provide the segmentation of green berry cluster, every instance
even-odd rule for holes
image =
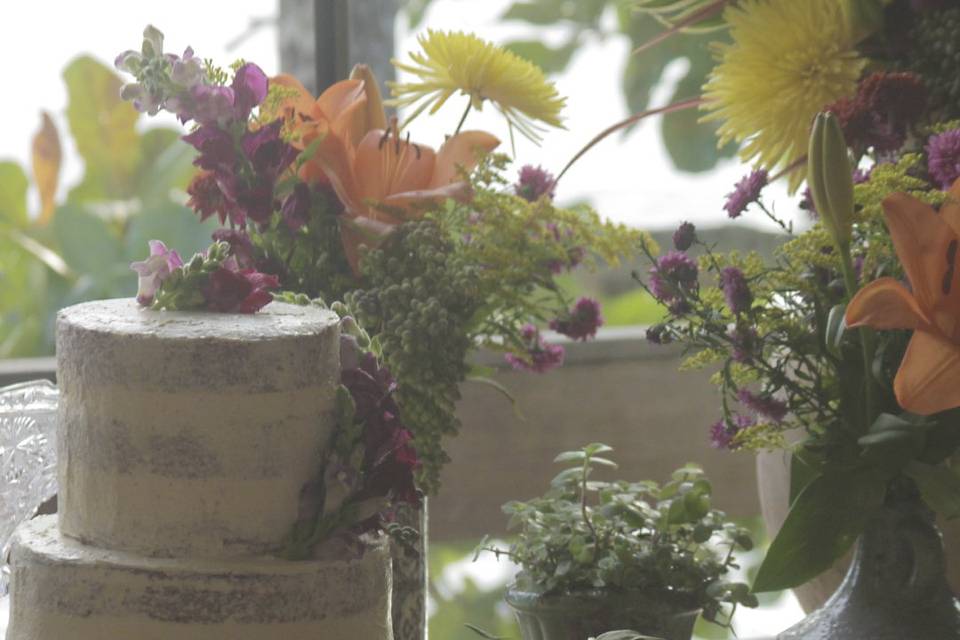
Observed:
[[[473,345],[470,325],[483,299],[477,285],[476,265],[466,262],[436,221],[422,220],[400,225],[381,248],[370,251],[363,261],[363,275],[371,287],[348,294],[346,301],[363,327],[372,334],[378,335],[383,358],[399,385],[396,398],[405,422],[413,431],[419,455],[423,463],[421,485],[428,492],[436,491],[441,467],[448,459],[441,446],[441,436],[455,434],[460,426],[454,408],[460,396],[458,388],[467,375],[466,355]]]
[[[960,117],[960,76],[956,73],[960,65],[960,8],[952,8],[940,11],[930,11],[920,14],[910,34],[912,43],[908,67],[923,77],[930,95],[931,106],[939,112],[938,119],[951,119]]]
[[[152,308],[156,310],[190,310],[204,308],[205,300],[202,291],[212,273],[218,270],[230,254],[230,244],[223,242],[214,242],[205,253],[197,253],[184,265],[172,271],[155,295]]]

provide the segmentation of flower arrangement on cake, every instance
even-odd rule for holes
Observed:
[[[417,82],[392,85],[394,101],[384,102],[377,81],[365,65],[314,97],[292,76],[267,77],[255,63],[239,61],[226,70],[186,49],[181,56],[163,52],[163,34],[148,26],[141,49],[120,54],[115,65],[134,76],[121,92],[141,112],[171,111],[190,129],[183,139],[196,148],[198,172],[189,187],[189,204],[203,220],[214,216],[222,223],[209,250],[185,261],[160,242],[153,242],[149,258],[133,265],[140,278],[138,301],[155,309],[254,312],[274,298],[294,303],[327,305],[341,316],[343,385],[338,403],[339,425],[322,484],[326,499],[321,519],[293,533],[291,553],[301,553],[333,531],[367,526],[390,500],[418,502],[418,491],[437,491],[441,466],[447,461],[441,438],[455,434],[459,426],[454,410],[461,383],[468,379],[490,382],[486,372],[469,365],[467,355],[481,347],[500,351],[513,369],[543,373],[563,363],[563,346],[546,342],[540,330],[547,327],[580,341],[592,337],[603,321],[599,305],[591,299],[570,300],[556,276],[599,259],[611,263],[636,252],[644,234],[603,221],[589,207],[561,208],[552,202],[557,179],[539,167],[522,166],[515,182],[507,177],[511,159],[495,152],[500,140],[484,131],[462,129],[470,112],[491,103],[505,118],[511,131],[538,141],[548,127],[561,127],[563,99],[537,66],[470,34],[431,31],[419,39],[423,51],[412,54],[410,63],[394,62],[417,77]],[[431,114],[458,93],[469,98],[456,131],[436,133],[437,149],[411,140],[405,124],[428,110]],[[385,105],[415,106],[403,124],[386,113]]]
[[[644,3],[667,14],[671,34],[702,27],[727,28],[729,39],[715,48],[717,62],[698,102],[707,120],[719,121],[721,142],[742,142],[740,157],[754,167],[734,188],[723,208],[731,219],[752,211],[774,219],[788,236],[770,263],[756,254],[723,253],[700,240],[692,223],[681,224],[673,237],[674,249],[658,257],[651,253],[649,273],[634,275],[666,309],[666,320],[647,331],[650,342],[683,344],[688,368],[718,367],[713,379],[721,393],[721,412],[709,434],[715,447],[736,450],[784,449],[792,453],[791,508],[756,577],[753,590],[764,591],[798,586],[829,568],[875,521],[875,514],[900,491],[905,477],[916,486],[926,505],[947,519],[959,516],[960,477],[949,463],[960,442],[960,360],[957,348],[957,243],[960,214],[960,116],[955,68],[960,9],[957,2],[858,0],[721,0],[695,3]],[[762,193],[768,182],[784,179],[812,222],[802,233],[780,217]]]

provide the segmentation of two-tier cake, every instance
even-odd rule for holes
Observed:
[[[322,454],[334,425],[331,414],[339,373],[337,317],[317,308],[274,303],[254,315],[150,311],[128,299],[86,303],[63,310],[57,318],[58,383],[60,388],[58,443],[60,493],[58,516],[39,517],[19,528],[12,546],[12,604],[8,640],[387,640],[391,638],[389,552],[385,542],[372,543],[363,554],[337,553],[304,562],[277,558],[286,535],[304,509],[303,489],[319,477]]]

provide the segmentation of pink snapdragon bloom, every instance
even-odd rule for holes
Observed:
[[[164,280],[177,268],[182,266],[183,262],[176,250],[169,250],[162,241],[156,240],[149,241],[150,255],[146,260],[132,263],[130,267],[139,275],[137,298],[138,303],[144,306],[149,306]]]

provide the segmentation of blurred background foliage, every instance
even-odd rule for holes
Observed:
[[[79,56],[62,71],[68,97],[66,119],[69,129],[69,139],[60,134],[46,113],[32,144],[32,161],[29,169],[10,161],[0,162],[0,358],[53,354],[53,320],[57,309],[83,300],[135,295],[137,285],[128,264],[146,255],[148,239],[160,238],[187,256],[207,245],[214,224],[202,224],[185,205],[185,188],[193,171],[193,150],[179,139],[181,132],[172,128],[140,129],[141,115],[119,97],[121,78],[108,67],[89,56]],[[81,181],[64,190],[58,180],[63,147],[72,143],[85,166]],[[29,210],[29,189],[36,189],[37,211]]]
[[[642,11],[636,0],[522,0],[512,4],[501,16],[501,20],[561,30],[560,44],[550,45],[542,40],[520,40],[504,43],[507,48],[539,65],[549,74],[565,71],[585,41],[626,38],[630,53],[664,31],[667,26],[650,11],[671,4],[673,0],[646,0]],[[629,53],[620,85],[626,106],[631,113],[641,112],[650,107],[651,93],[660,82],[668,65],[677,60],[686,60],[686,71],[672,89],[668,103],[698,97],[713,63],[709,43],[725,40],[726,34],[722,31],[711,30],[705,33],[685,33],[636,54]],[[717,149],[716,124],[698,123],[700,112],[694,108],[669,114],[659,119],[663,143],[677,170],[694,173],[712,170],[721,158],[732,157],[738,148],[733,144]],[[408,0],[405,7],[411,30],[420,28],[432,0]],[[605,19],[609,9],[616,17],[614,24]]]

